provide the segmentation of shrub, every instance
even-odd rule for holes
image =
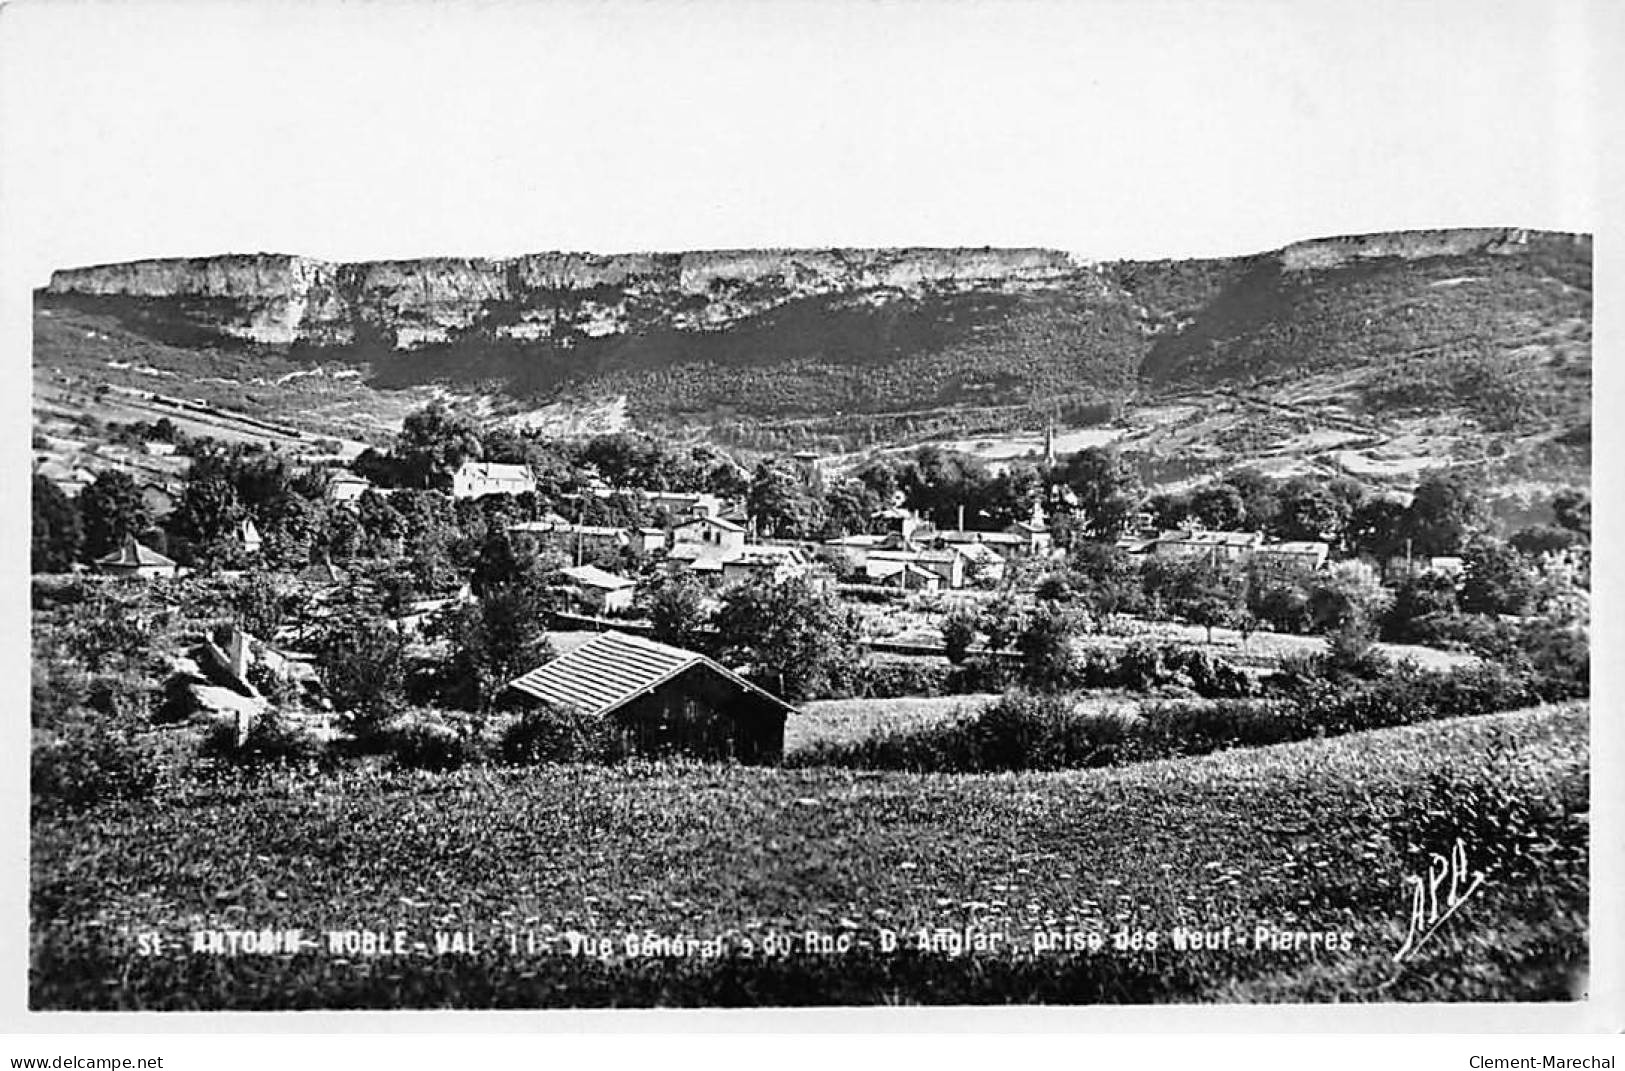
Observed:
[[[962,665],[977,634],[978,615],[967,609],[956,609],[943,618],[940,627],[947,659],[955,665]]]
[[[231,608],[237,622],[244,631],[265,640],[271,640],[282,625],[289,619],[292,601],[286,592],[278,588],[268,573],[256,571],[231,585]]]
[[[1201,754],[1234,747],[1262,746],[1292,741],[1310,736],[1302,710],[1294,704],[1283,700],[1226,699],[1220,700],[1167,702],[1148,705],[1141,712],[1142,724],[1134,750],[1142,757],[1153,758]]]
[[[1129,646],[1112,662],[1109,656],[1084,673],[1089,686],[1119,687],[1134,691],[1147,692],[1170,687],[1185,688],[1207,698],[1238,698],[1253,694],[1255,687],[1247,674],[1206,650],[1165,644],[1139,642]]]
[[[1536,679],[1536,687],[1542,700],[1549,702],[1586,697],[1590,694],[1589,640],[1582,629],[1566,628],[1545,621],[1537,621],[1525,626],[1520,638],[1522,651]]]
[[[943,693],[953,695],[1000,691],[1011,686],[1015,681],[1016,667],[1008,660],[994,656],[970,658],[964,664],[952,668],[945,682]]]
[[[1128,760],[1138,754],[1134,744],[1139,729],[1138,720],[1118,713],[1081,710],[1073,697],[1012,692],[981,711],[967,726],[974,769],[985,771],[1020,770],[1048,770],[1109,765]]]
[[[895,698],[909,696],[934,696],[953,692],[952,682],[963,675],[961,667],[953,667],[934,660],[916,659],[892,659],[884,660],[869,658],[859,664],[851,682],[851,694],[867,698]]]
[[[325,637],[319,654],[318,669],[324,691],[337,709],[348,713],[352,730],[360,737],[376,732],[404,705],[405,672],[405,640],[390,622],[381,618],[361,618],[342,625]]]
[[[523,765],[591,761],[615,761],[626,756],[626,749],[618,733],[604,720],[590,717],[572,708],[535,707],[525,710],[503,730],[498,751],[501,761],[511,765]]]
[[[241,766],[288,766],[323,765],[330,756],[330,750],[326,742],[294,722],[273,707],[253,722],[240,743],[235,723],[228,721],[217,722],[210,730],[201,747],[201,754]]]
[[[434,717],[415,713],[404,716],[390,725],[385,732],[385,746],[398,765],[409,768],[441,772],[457,769],[479,758],[478,740],[473,735]]]
[[[71,618],[57,630],[63,649],[93,672],[125,663],[143,653],[150,642],[147,624],[118,596],[102,590],[88,600],[88,604],[73,612]]]

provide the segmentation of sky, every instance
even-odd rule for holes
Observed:
[[[20,0],[0,10],[0,220],[11,265],[33,287],[59,267],[154,257],[274,250],[335,260],[736,247],[1043,245],[1094,259],[1250,253],[1309,237],[1405,228],[1500,225],[1593,231],[1597,217],[1596,136],[1620,112],[1599,93],[1603,2],[1185,0],[1045,2],[750,2],[352,3],[130,3]]]

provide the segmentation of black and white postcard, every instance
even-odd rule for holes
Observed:
[[[1606,13],[1599,4],[1209,3],[12,4],[3,9],[7,353],[16,434],[13,599],[15,877],[9,1014],[27,1029],[168,1029],[182,1011],[257,1030],[319,1014],[646,1009],[888,1009],[903,1026],[936,1008],[1134,1014],[1145,1029],[1172,1029],[1191,1008],[1285,1006],[1363,1031],[1464,1025],[1575,1032],[1605,1024],[1619,903],[1598,869],[1621,838],[1593,784],[1593,665],[1593,503],[1607,516],[1594,445],[1594,265],[1601,225]]]

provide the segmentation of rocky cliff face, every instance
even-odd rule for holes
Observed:
[[[505,259],[437,259],[339,264],[280,254],[152,261],[59,271],[39,299],[191,353],[235,338],[317,359],[369,364],[372,387],[458,386],[518,400],[623,401],[632,419],[732,424],[743,418],[801,420],[1017,405],[1098,411],[1145,388],[1251,384],[1329,370],[1377,369],[1390,380],[1415,377],[1405,360],[1476,361],[1487,353],[1510,369],[1529,366],[1531,347],[1589,367],[1590,237],[1499,228],[1363,235],[1301,242],[1273,252],[1231,258],[1089,263],[1046,249],[749,250],[611,255],[544,253]]]
[[[1064,253],[1038,249],[906,249],[898,250],[731,251],[610,255],[543,253],[505,260],[437,259],[338,264],[294,256],[268,254],[146,261],[57,271],[48,286],[49,294],[142,299],[177,299],[193,326],[271,345],[343,346],[370,340],[407,350],[472,332],[495,338],[525,340],[606,336],[657,326],[697,332],[722,328],[798,299],[832,295],[908,295],[976,290],[1015,291],[1058,286],[1080,270]]]
[[[1428,230],[1360,235],[1309,240],[1288,246],[1279,253],[1283,269],[1289,271],[1333,268],[1364,260],[1389,259],[1415,260],[1480,253],[1515,255],[1526,250],[1532,240],[1563,239],[1590,248],[1590,235],[1556,235],[1519,228],[1478,228],[1474,229]]]

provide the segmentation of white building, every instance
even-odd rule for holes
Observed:
[[[562,570],[563,574],[571,583],[577,601],[584,608],[594,613],[602,614],[623,612],[631,608],[635,591],[635,582],[592,565],[585,565]]]
[[[718,517],[701,517],[675,527],[672,532],[672,547],[686,546],[698,546],[728,551],[744,548],[746,532],[742,526]]]
[[[1328,543],[1316,541],[1288,541],[1260,546],[1253,552],[1252,562],[1265,568],[1287,571],[1317,571],[1326,564],[1331,549]]]
[[[372,482],[364,477],[346,471],[342,471],[334,474],[329,480],[326,487],[326,497],[332,503],[345,505],[354,505],[364,493],[373,488]]]
[[[459,499],[484,497],[488,495],[534,493],[536,486],[535,478],[528,466],[469,461],[463,464],[453,476],[452,496]]]

